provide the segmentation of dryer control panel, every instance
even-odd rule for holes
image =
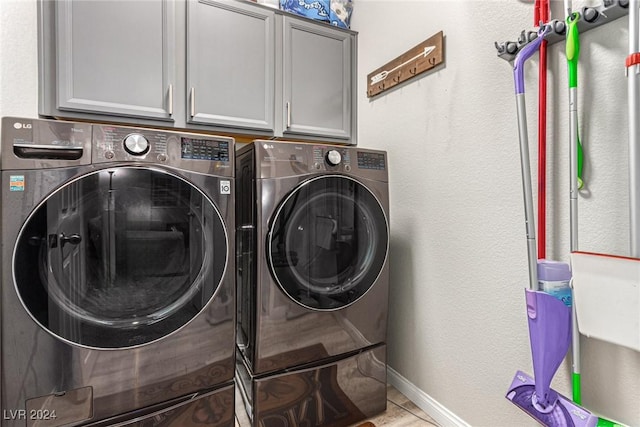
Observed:
[[[343,147],[321,146],[313,146],[313,162],[312,169],[316,171],[340,171],[351,172],[351,158],[349,149]]]
[[[357,151],[357,159],[358,167],[362,169],[385,170],[386,168],[386,158],[384,153],[371,152],[367,151]]]
[[[265,140],[257,140],[253,143],[260,178],[284,177],[320,173],[327,173],[346,174],[379,181],[387,181],[388,177],[386,151],[346,146],[311,144],[312,143]]]

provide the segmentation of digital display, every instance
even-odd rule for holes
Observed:
[[[229,145],[228,141],[209,139],[199,139],[183,137],[181,139],[181,158],[186,159],[217,161],[229,162]]]
[[[363,152],[358,151],[357,156],[358,168],[362,169],[386,170],[386,163],[385,154],[381,153]]]

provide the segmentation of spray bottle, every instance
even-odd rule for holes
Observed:
[[[570,287],[571,273],[569,264],[562,262],[544,259],[540,259],[537,264],[538,280],[539,289],[561,300],[566,306],[571,307],[572,303],[572,292]]]

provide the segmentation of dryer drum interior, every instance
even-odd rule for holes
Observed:
[[[306,181],[291,192],[277,210],[269,232],[267,250],[271,273],[279,285],[291,298],[304,307],[319,310],[335,310],[352,304],[364,295],[375,282],[383,267],[387,255],[388,243],[388,230],[386,217],[380,203],[368,189],[356,180],[342,176],[323,176]]]
[[[198,188],[174,174],[159,169],[132,167],[117,167],[90,173],[65,184],[49,195],[31,214],[20,231],[14,254],[15,283],[18,294],[29,314],[49,332],[65,340],[88,347],[105,348],[124,348],[148,343],[176,331],[196,316],[212,298],[221,280],[225,267],[227,247],[226,236],[220,214],[214,205]]]

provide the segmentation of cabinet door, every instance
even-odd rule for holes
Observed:
[[[275,50],[274,11],[234,1],[191,0],[188,4],[187,43],[187,83],[189,102],[188,121],[192,123],[211,124],[228,127],[264,130],[272,131],[274,120]]]
[[[56,2],[57,72],[57,108],[65,110],[171,120],[175,62],[174,51],[174,1],[118,0],[99,1],[74,0]]]
[[[352,41],[351,34],[328,26],[289,17],[284,18],[284,86],[285,133],[294,133],[342,138],[347,139],[351,136],[352,66],[351,57]]]

